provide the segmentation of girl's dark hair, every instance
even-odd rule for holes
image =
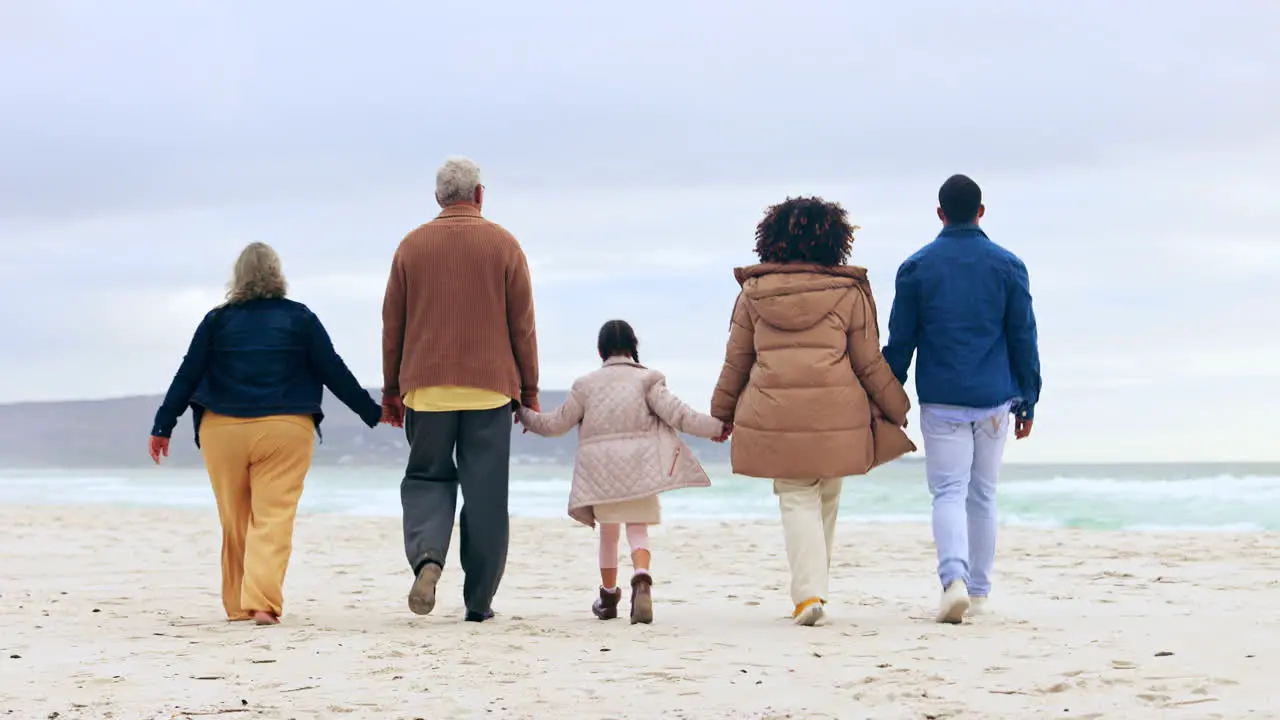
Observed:
[[[601,359],[605,360],[615,356],[626,356],[639,364],[638,351],[638,340],[632,327],[625,320],[609,320],[601,327],[598,337],[598,351]]]
[[[858,228],[849,224],[846,211],[840,204],[823,200],[817,197],[792,198],[767,208],[765,218],[757,225],[755,250],[761,262],[772,263],[805,262],[828,266],[843,265],[849,257],[854,232]]]

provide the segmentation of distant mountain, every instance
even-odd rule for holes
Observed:
[[[157,408],[162,400],[161,396],[138,396],[107,400],[0,404],[0,468],[64,468],[105,469],[137,466],[151,462],[146,454],[146,440]],[[367,429],[352,412],[326,392],[323,402],[326,417],[322,425],[323,442],[317,446],[313,464],[325,466],[339,465],[400,466],[406,457],[408,447],[402,430],[385,426]],[[523,433],[519,426],[513,426],[512,455],[514,461],[529,463],[571,463],[576,447],[576,431],[554,440]],[[169,464],[179,467],[201,466],[202,462],[194,442],[189,410],[174,431]],[[707,462],[728,462],[728,447],[697,438],[685,438],[696,454]],[[565,391],[542,391],[540,400],[545,409],[553,409],[564,401]]]

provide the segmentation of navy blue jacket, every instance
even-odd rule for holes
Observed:
[[[1037,334],[1027,270],[1020,258],[991,241],[976,224],[946,226],[935,240],[907,259],[899,268],[889,326],[889,341],[882,353],[898,380],[905,384],[913,354],[917,354],[916,386],[919,403],[981,408],[995,407],[1013,400],[1016,415],[1031,420],[1041,389]]]
[[[338,399],[358,414],[369,428],[378,425],[382,409],[362,387],[336,352],[319,318],[304,305],[287,299],[261,299],[216,308],[207,314],[194,333],[191,344],[155,418],[151,435],[168,438],[187,406],[192,408],[198,446],[200,417],[206,409],[230,417],[249,418],[290,414],[312,414],[318,430],[324,414],[321,409],[322,387],[327,386]]]

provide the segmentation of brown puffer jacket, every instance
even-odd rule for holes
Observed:
[[[911,403],[881,354],[875,304],[864,268],[805,264],[763,264],[734,270],[742,289],[734,309],[724,365],[712,399],[712,416],[735,424],[731,449],[732,471],[747,476],[781,479],[814,479],[866,474],[871,468],[915,449],[902,429]]]

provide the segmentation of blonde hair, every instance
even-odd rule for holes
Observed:
[[[255,242],[250,244],[241,252],[234,265],[233,276],[227,290],[226,299],[228,305],[242,303],[258,299],[274,299],[285,298],[287,291],[287,283],[284,277],[280,259],[275,250],[265,243]]]

